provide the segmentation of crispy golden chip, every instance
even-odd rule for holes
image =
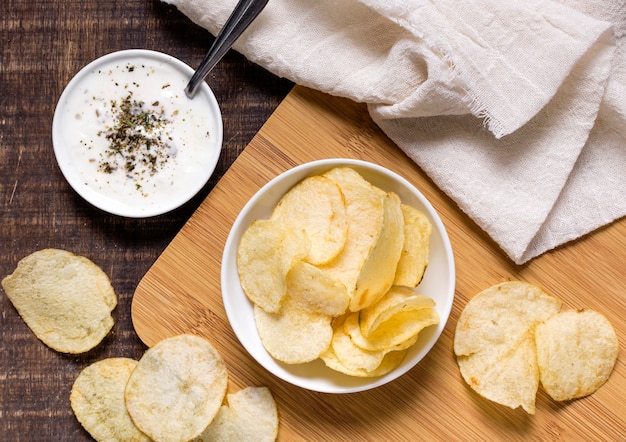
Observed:
[[[75,354],[85,352],[97,346],[111,329],[114,323],[111,313],[117,304],[117,299],[108,277],[98,266],[88,259],[63,250],[53,249],[45,249],[33,253],[20,261],[14,273],[2,279],[2,285],[7,295],[26,324],[41,341],[56,351]]]
[[[382,376],[390,372],[399,366],[406,354],[406,350],[394,351],[386,353],[382,361],[378,367],[372,371],[367,371],[362,369],[354,370],[350,369],[344,365],[341,362],[334,352],[331,345],[320,357],[327,367],[338,372],[351,376],[360,377],[375,377]]]
[[[429,261],[429,242],[432,231],[432,225],[424,213],[406,204],[401,204],[404,221],[404,242],[401,256],[397,267],[394,281],[394,285],[412,287],[416,287],[421,281]]]
[[[129,377],[138,362],[128,358],[109,358],[94,363],[83,369],[76,379],[72,387],[70,398],[71,407],[78,420],[85,429],[96,441],[138,442],[151,440],[135,426],[127,411],[124,400],[124,390]]]
[[[331,278],[328,274],[317,267],[305,262],[301,261],[293,266],[287,275],[287,292],[292,299],[304,309],[316,313],[320,313],[332,316],[338,316],[344,313],[348,307],[349,299],[345,286],[341,283]]]
[[[458,320],[454,340],[454,351],[456,355],[467,356],[484,351],[488,352],[499,346],[509,347],[512,341],[520,340],[539,323],[556,314],[561,309],[561,301],[529,283],[518,281],[511,281],[492,286],[482,291],[476,295],[467,303]]]
[[[354,294],[350,303],[350,311],[356,311],[368,307],[379,300],[389,289],[393,283],[404,242],[404,223],[399,196],[393,193],[388,193],[384,200],[383,223],[376,242],[374,246],[370,251],[357,279]]]
[[[512,342],[511,346],[506,353],[486,352],[473,356],[461,356],[457,358],[457,362],[464,379],[471,388],[482,396],[492,401],[514,409],[520,406],[529,414],[535,414],[535,399],[539,381],[539,375],[536,360],[536,355],[532,333],[524,335],[521,341]]]
[[[227,394],[227,404],[222,406],[212,422],[197,440],[201,442],[271,442],[276,440],[278,433],[278,411],[270,390],[265,387],[248,387],[233,394]]]
[[[311,242],[311,247],[305,260],[313,264],[323,264],[329,262],[343,249],[346,239],[348,227],[344,197],[339,187],[334,181],[322,176],[311,176],[301,181],[283,196],[273,211],[271,219],[289,226],[297,226],[307,234]]]
[[[534,414],[536,393],[538,386],[538,370],[534,345],[534,330],[537,325],[557,313],[561,307],[561,302],[531,284],[516,281],[499,284],[485,289],[470,300],[459,317],[454,338],[454,350],[461,373],[466,382],[480,395],[495,402],[514,408],[521,407],[530,414]]]
[[[384,357],[388,351],[384,350],[378,351],[369,351],[355,345],[343,326],[337,326],[334,330],[333,337],[331,343],[332,348],[334,353],[343,366],[352,371],[357,371],[362,370],[368,372],[375,370],[381,364]]]
[[[130,376],[125,391],[125,401],[128,412],[136,426],[155,441],[187,441],[200,435],[217,414],[225,395],[228,381],[228,376],[225,364],[216,349],[206,340],[197,336],[184,334],[162,340],[145,353]]]
[[[243,291],[252,302],[270,313],[278,312],[283,298],[286,292],[286,277],[293,264],[306,256],[310,247],[310,243],[303,232],[291,230],[279,223],[269,220],[257,220],[252,223],[242,236],[237,253],[237,265]]]
[[[324,175],[338,184],[345,198],[346,211],[348,222],[348,229],[346,241],[342,250],[334,260],[321,267],[330,274],[332,278],[343,283],[347,288],[349,297],[353,298],[360,272],[371,250],[375,245],[380,235],[384,220],[384,201],[387,195],[383,191],[373,186],[354,170],[346,167],[339,167],[329,171]]]
[[[333,336],[331,343],[332,351],[343,367],[350,371],[371,373],[375,372],[382,363],[387,353],[394,351],[405,350],[414,344],[417,339],[417,335],[398,345],[378,350],[368,350],[358,346],[355,343],[346,332],[345,325],[339,320],[335,326]],[[348,316],[356,315],[356,313],[352,313]]]
[[[376,303],[360,311],[359,322],[362,334],[367,337],[377,329],[380,324],[386,321],[396,314],[402,311],[424,309],[428,308],[432,309],[436,306],[433,299],[425,295],[420,294],[409,287],[397,286],[392,286],[386,294]]]
[[[280,361],[290,364],[298,364],[307,362],[317,359],[321,353],[329,347],[332,337],[332,316],[320,313],[315,313],[304,309],[288,295],[287,295],[279,313],[268,313],[256,305],[254,307],[255,322],[262,344],[271,356]]]
[[[537,326],[535,335],[537,354],[541,383],[545,391],[555,400],[562,401],[579,398],[593,393],[607,381],[615,365],[619,349],[619,343],[614,329],[608,320],[600,313],[590,310],[562,312],[553,316],[543,323]]]
[[[439,317],[437,311],[433,308],[424,308],[426,309],[400,311],[395,314],[378,326],[376,330],[366,337],[362,334],[357,312],[350,314],[346,319],[344,326],[346,332],[351,338],[357,346],[370,351],[378,351],[392,348],[397,349],[402,348],[406,348],[416,342],[417,337],[422,330],[428,327],[439,323]]]
[[[388,289],[392,284],[404,241],[403,220],[399,200],[396,194],[388,194],[371,184],[352,168],[340,167],[331,170],[324,175],[336,182],[341,189],[345,197],[348,220],[348,235],[343,249],[335,259],[321,268],[328,271],[332,277],[345,285],[351,300],[349,310],[356,311],[372,303]]]

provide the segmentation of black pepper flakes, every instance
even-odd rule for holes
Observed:
[[[110,105],[113,112],[113,125],[99,132],[97,136],[104,136],[108,143],[104,158],[100,161],[99,170],[104,173],[111,174],[120,167],[128,177],[134,179],[137,190],[141,190],[141,185],[137,182],[141,176],[147,173],[152,176],[162,169],[172,155],[171,137],[168,133],[168,126],[171,122],[166,118],[165,113],[157,101],[148,106],[142,101],[135,100],[131,91],[120,103],[112,99]]]

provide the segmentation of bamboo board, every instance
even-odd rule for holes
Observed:
[[[491,403],[479,397],[468,388],[460,376],[452,350],[454,328],[461,310],[469,298],[490,285],[511,279],[521,279],[538,285],[564,301],[564,308],[592,308],[604,313],[615,326],[621,343],[626,339],[626,279],[624,275],[626,256],[626,220],[619,221],[586,237],[544,255],[523,266],[515,266],[484,233],[467,217],[374,125],[363,105],[296,86],[238,158],[138,285],[132,304],[132,320],[137,333],[148,347],[166,337],[185,332],[200,334],[211,340],[222,354],[230,370],[230,389],[234,391],[249,385],[266,385],[272,390],[280,412],[279,441],[316,440],[515,440],[624,440],[626,433],[626,408],[623,403],[623,394],[626,389],[626,367],[621,353],[610,381],[592,396],[567,403],[555,403],[544,393],[538,392],[536,414],[532,416]],[[438,343],[418,366],[390,384],[366,392],[338,395],[312,392],[295,387],[276,378],[256,363],[239,343],[227,320],[220,294],[220,266],[223,247],[232,224],[243,205],[262,185],[281,172],[304,162],[333,157],[357,158],[380,164],[394,170],[417,186],[438,211],[449,234],[456,260],[456,297],[449,321]]]

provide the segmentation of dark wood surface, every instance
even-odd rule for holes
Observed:
[[[206,187],[189,203],[175,212],[144,220],[124,219],[101,212],[82,200],[66,183],[56,163],[51,142],[51,122],[56,103],[64,87],[74,74],[93,59],[115,50],[142,48],[161,51],[177,57],[193,67],[197,66],[214,39],[209,33],[193,24],[176,9],[157,0],[1,0],[0,5],[0,278],[11,273],[20,259],[31,252],[48,247],[62,248],[87,256],[103,268],[110,277],[119,299],[113,331],[96,350],[80,356],[61,355],[46,347],[28,329],[4,294],[0,294],[0,441],[72,441],[91,440],[73,416],[69,403],[69,393],[74,379],[85,366],[102,358],[113,356],[140,357],[146,348],[133,331],[130,312],[132,296],[139,281],[293,86],[288,80],[278,78],[231,51],[207,78],[220,104],[224,120],[224,147],[216,172]]]

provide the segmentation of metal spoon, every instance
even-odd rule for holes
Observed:
[[[185,93],[189,98],[193,98],[198,87],[212,69],[222,58],[235,42],[265,7],[269,0],[240,0],[224,25],[216,37],[215,41],[191,78],[185,89]]]

